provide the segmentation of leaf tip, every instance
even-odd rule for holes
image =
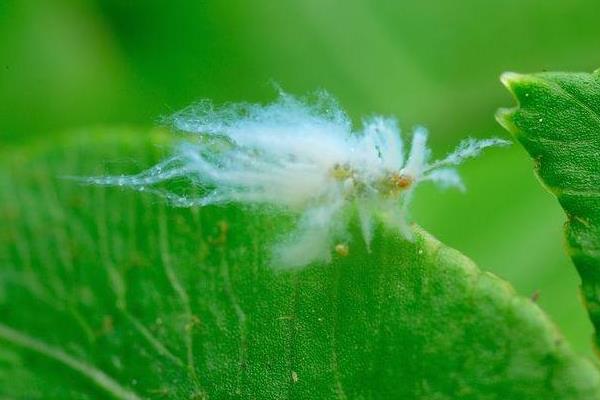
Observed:
[[[518,133],[518,129],[513,121],[513,117],[516,111],[516,108],[501,108],[496,111],[495,117],[496,121],[506,130],[513,135],[515,135]]]
[[[514,92],[514,87],[519,83],[523,81],[526,76],[526,75],[513,72],[505,72],[501,74],[500,79],[501,83],[512,93]]]
[[[528,77],[528,75],[512,72],[504,72],[500,77],[501,82],[508,90],[516,101],[517,106],[512,108],[501,108],[496,112],[495,117],[496,121],[505,129],[513,135],[517,135],[519,131],[513,120],[515,114],[520,105],[520,99],[516,89],[525,83]]]

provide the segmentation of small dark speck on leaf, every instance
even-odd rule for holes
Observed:
[[[195,328],[200,326],[201,325],[201,321],[196,315],[192,315],[191,319],[190,320],[185,326],[185,330],[189,332],[193,331]]]
[[[163,388],[149,390],[149,394],[150,393],[155,396],[162,397],[168,397],[170,393],[168,388],[164,387],[161,387]]]
[[[349,246],[346,244],[342,243],[335,245],[335,250],[338,255],[342,257],[345,257],[349,255]]]
[[[227,241],[227,237],[229,229],[229,224],[224,220],[220,220],[217,225],[218,229],[218,234],[216,238],[212,237],[209,237],[209,243],[213,244],[214,245],[224,245]]]
[[[101,328],[97,330],[96,335],[98,337],[100,337],[106,335],[112,334],[114,330],[114,320],[112,316],[110,315],[105,315],[102,320]]]

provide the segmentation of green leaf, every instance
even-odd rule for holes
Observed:
[[[500,110],[497,115],[498,120],[525,148],[534,160],[536,173],[546,188],[556,196],[567,215],[565,230],[567,250],[573,261],[582,280],[581,289],[592,322],[596,330],[595,341],[597,347],[600,343],[600,71],[592,73],[543,73],[528,75],[509,73],[502,75],[502,82],[512,92],[518,103],[518,108]]]
[[[378,231],[369,254],[358,239],[349,244],[349,256],[334,255],[333,263],[294,271],[276,271],[268,267],[266,249],[290,219],[268,211],[220,207],[197,209],[171,209],[150,193],[81,185],[60,176],[131,173],[155,162],[170,145],[166,135],[159,132],[142,135],[117,130],[110,135],[79,134],[64,142],[3,151],[0,173],[0,211],[4,222],[0,234],[0,397],[27,399],[171,398],[176,399],[234,398],[259,399],[597,399],[600,394],[600,373],[588,360],[576,356],[535,303],[515,295],[510,286],[489,273],[480,272],[472,262],[415,226],[416,242],[408,242],[389,232]]]

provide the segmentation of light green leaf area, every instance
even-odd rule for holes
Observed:
[[[514,95],[518,103],[518,108],[499,110],[497,120],[512,133],[534,159],[536,172],[546,188],[556,196],[566,213],[568,218],[565,229],[567,249],[578,271],[582,281],[581,287],[583,296],[596,331],[595,344],[600,345],[600,71],[592,73],[544,73],[528,75],[509,73],[503,75],[502,80],[505,85]]]
[[[60,176],[131,173],[152,165],[169,150],[169,140],[164,133],[150,132],[140,135],[121,130],[108,134],[80,133],[62,142],[4,151],[0,163],[0,213],[0,398],[28,399],[458,399],[597,399],[600,395],[600,373],[590,361],[575,355],[539,308],[530,299],[518,297],[508,285],[491,274],[479,271],[472,262],[415,226],[416,240],[410,243],[391,232],[378,231],[369,254],[360,240],[350,241],[348,256],[333,254],[332,263],[286,272],[268,266],[269,245],[286,231],[292,219],[269,210],[253,210],[231,207],[171,208],[151,193],[83,185]]]

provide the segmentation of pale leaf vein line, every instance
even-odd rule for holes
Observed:
[[[66,366],[88,378],[90,381],[116,398],[123,400],[141,400],[141,397],[132,391],[122,386],[115,380],[102,371],[93,366],[75,358],[58,348],[49,345],[5,325],[0,322],[0,338],[1,338],[11,343],[42,355],[61,363]]]
[[[157,338],[135,317],[125,310],[124,313],[128,320],[132,323],[135,328],[154,349],[161,355],[167,358],[175,364],[180,367],[184,367],[184,362],[180,358],[176,356]]]
[[[184,338],[187,354],[187,367],[192,377],[196,382],[196,373],[194,364],[193,343],[192,337],[193,317],[190,301],[188,294],[177,277],[172,265],[168,240],[168,235],[166,219],[163,207],[161,205],[161,212],[159,218],[159,243],[162,262],[164,270],[168,280],[180,302],[183,309],[186,325],[184,329]]]

